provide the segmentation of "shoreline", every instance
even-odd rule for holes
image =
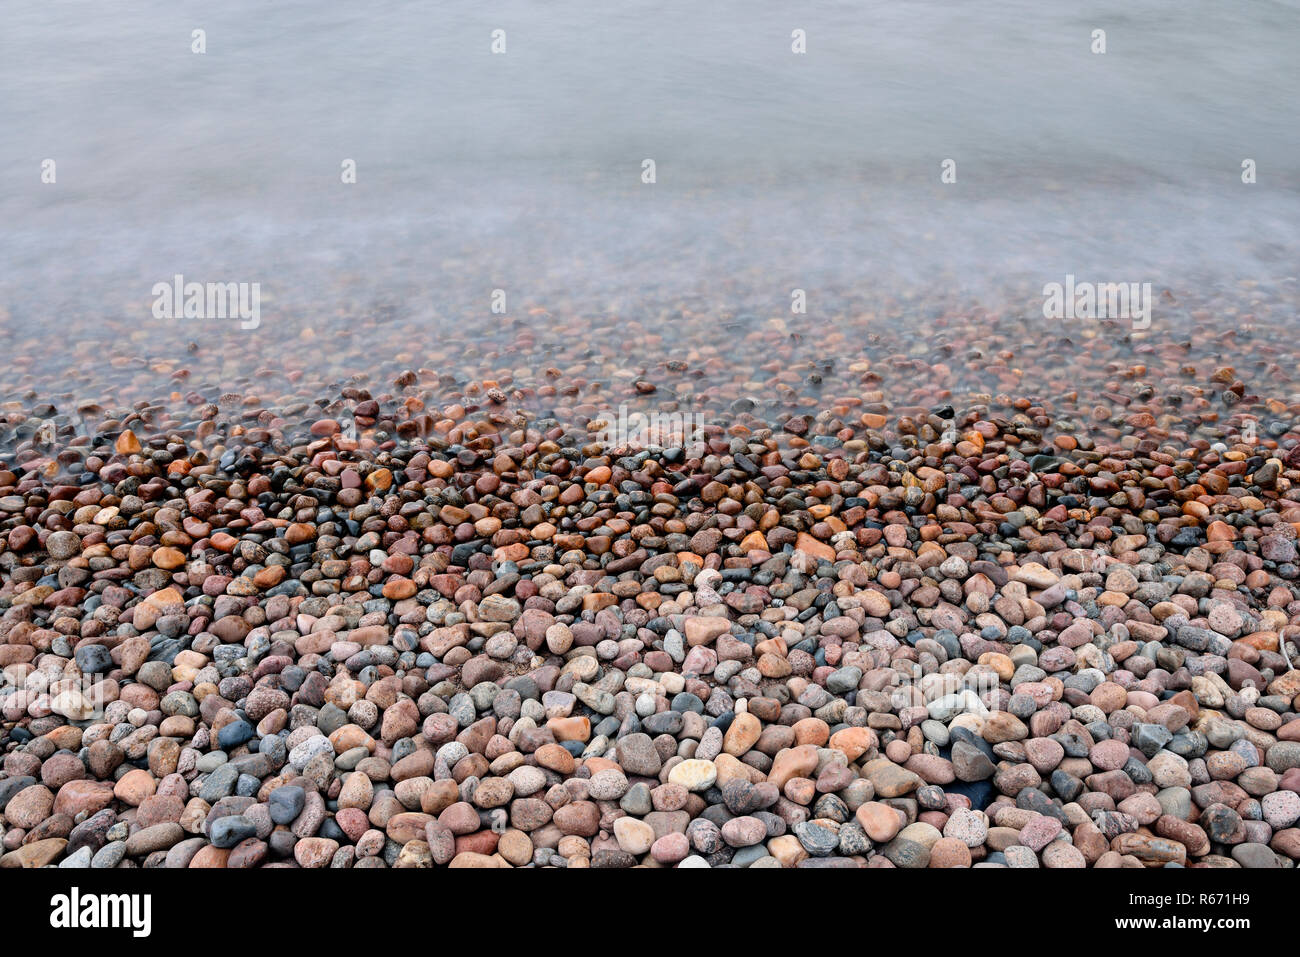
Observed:
[[[20,447],[0,467],[0,662],[5,667],[2,865],[122,867],[739,866],[1274,867],[1300,859],[1300,590],[1300,439],[1290,404],[1248,385],[1252,374],[1171,340],[1098,322],[1072,352],[995,349],[1025,322],[974,311],[930,318],[924,342],[864,321],[859,358],[825,355],[856,338],[841,325],[810,346],[782,322],[743,321],[730,337],[684,342],[655,365],[628,363],[615,337],[583,320],[540,316],[538,330],[515,324],[497,348],[456,355],[457,343],[431,343],[428,371],[402,352],[331,397],[288,368],[289,392],[205,394],[175,361],[149,370],[176,383],[168,402],[82,410],[98,421],[51,458],[31,444],[40,423],[8,399],[6,436]],[[694,447],[636,451],[593,443],[596,412],[618,408],[705,413],[709,425]],[[998,390],[984,396],[954,389],[961,364]],[[1033,383],[1055,383],[1051,404],[1034,398]],[[469,378],[472,363],[502,372]]]

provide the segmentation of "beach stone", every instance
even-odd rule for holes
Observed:
[[[863,774],[872,784],[878,796],[886,798],[900,797],[925,784],[924,780],[914,773],[898,766],[887,759],[880,759],[868,763],[863,768]]]
[[[730,819],[722,825],[721,831],[723,840],[732,847],[746,847],[758,844],[767,838],[767,828],[763,821],[751,816],[742,816]]]
[[[1251,289],[1248,315],[1215,282],[1176,289],[1181,344],[1102,326],[1025,343],[1023,315],[986,291],[965,305],[886,291],[866,307],[842,289],[818,293],[818,336],[769,315],[741,281],[730,308],[687,294],[641,318],[609,315],[536,288],[524,314],[420,334],[401,314],[357,325],[354,298],[327,289],[334,311],[288,300],[294,343],[240,336],[168,350],[106,350],[91,309],[60,310],[60,362],[41,361],[42,340],[21,321],[7,326],[15,383],[0,424],[0,738],[0,857],[6,866],[172,869],[321,868],[1195,868],[1287,866],[1300,858],[1300,601],[1300,453],[1289,416],[1300,370],[1284,328],[1298,297],[1284,282]],[[706,424],[611,439],[599,419],[617,400],[622,418],[690,406]],[[218,926],[261,897],[213,897]],[[37,686],[59,673],[68,687],[49,695]]]
[[[302,812],[306,803],[306,792],[302,787],[294,785],[285,785],[271,791],[267,799],[271,818],[274,823],[284,825],[292,823]]]
[[[683,787],[691,791],[704,791],[713,785],[717,778],[717,769],[713,762],[691,759],[679,763],[673,767],[669,773],[669,782]]]
[[[983,813],[967,808],[958,808],[949,817],[943,828],[943,837],[959,840],[968,848],[975,848],[984,844],[988,836],[989,827],[987,819]]]
[[[1290,827],[1300,820],[1300,793],[1293,791],[1276,791],[1262,797],[1261,802],[1264,818],[1273,829],[1279,831]]]
[[[37,868],[44,867],[54,862],[62,853],[67,841],[62,838],[48,838],[25,844],[0,856],[0,868]]]
[[[633,733],[619,739],[617,746],[617,760],[628,775],[657,776],[662,766],[662,760],[650,736],[643,733]]]
[[[1051,843],[1062,830],[1061,822],[1053,817],[1040,814],[1020,829],[1019,842],[1036,852],[1040,852]]]
[[[653,828],[641,820],[630,817],[624,817],[614,821],[614,834],[621,849],[635,856],[640,856],[648,852],[656,842]]]
[[[897,812],[891,806],[875,801],[868,801],[859,807],[855,813],[856,820],[872,841],[882,844],[892,840],[902,828],[904,823]]]
[[[955,868],[970,867],[972,860],[970,848],[964,841],[954,838],[945,837],[936,842],[930,852],[929,868]]]
[[[685,834],[677,832],[671,832],[656,839],[650,850],[651,857],[658,863],[668,865],[676,864],[681,862],[689,855],[689,841]]]
[[[34,828],[50,816],[54,807],[55,796],[45,785],[29,784],[8,799],[4,809],[5,818],[11,826],[27,829]]]
[[[310,869],[327,867],[339,847],[338,842],[329,838],[317,837],[308,837],[300,840],[294,845],[293,855],[299,866]]]

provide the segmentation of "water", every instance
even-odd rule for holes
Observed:
[[[180,355],[188,341],[241,333],[152,317],[150,288],[180,272],[189,280],[261,282],[265,302],[258,337],[269,346],[295,341],[301,331],[383,320],[419,337],[493,326],[490,291],[504,288],[514,317],[539,309],[654,319],[686,298],[721,315],[787,315],[793,287],[821,306],[863,289],[942,300],[953,295],[1024,304],[1067,273],[1098,281],[1150,281],[1158,289],[1230,288],[1243,280],[1280,284],[1293,276],[1300,215],[1300,2],[1171,2],[979,5],[815,3],[791,12],[738,3],[417,3],[29,4],[4,2],[0,52],[0,315],[10,336],[70,335],[153,355]],[[36,366],[55,370],[72,363],[75,351],[47,339]],[[57,184],[39,182],[42,159],[57,161]],[[792,29],[807,31],[808,54],[790,52]],[[189,51],[194,27],[207,30],[207,54]],[[357,160],[358,183],[339,182],[344,158]],[[491,30],[506,30],[507,54],[490,53]],[[940,162],[955,159],[957,183],[940,184]],[[1108,53],[1090,53],[1091,31],[1105,29]],[[640,183],[642,159],[657,161],[657,183]],[[1257,161],[1258,183],[1241,183],[1240,162]]]

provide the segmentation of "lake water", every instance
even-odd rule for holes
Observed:
[[[1300,2],[1121,2],[961,4],[821,2],[794,13],[736,2],[332,4],[235,1],[214,5],[4,2],[0,48],[0,315],[10,335],[51,331],[167,352],[194,335],[150,314],[152,285],[181,273],[189,280],[261,283],[265,342],[289,341],[304,327],[383,319],[419,335],[492,325],[491,290],[507,291],[512,316],[534,309],[610,312],[650,319],[685,296],[722,315],[789,314],[790,289],[803,288],[813,302],[864,288],[927,297],[1021,302],[1068,274],[1104,282],[1152,282],[1156,289],[1293,281],[1300,214]],[[73,353],[52,342],[41,360],[55,366]],[[1241,183],[1242,160],[1256,161],[1258,182]],[[191,53],[193,29],[206,30],[206,54]],[[341,163],[356,160],[357,183],[341,183]],[[807,54],[791,52],[793,30],[806,31]],[[41,183],[42,160],[56,161],[56,183]],[[956,183],[940,183],[941,162],[956,162]],[[656,161],[656,183],[641,183],[644,159]],[[1107,53],[1091,52],[1095,29],[1105,30]],[[490,51],[496,29],[505,31],[506,53]]]

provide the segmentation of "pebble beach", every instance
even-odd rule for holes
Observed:
[[[1295,342],[1279,335],[1296,304],[1288,285],[1202,297],[1163,291],[1184,326],[1137,332],[1113,320],[1050,325],[1032,305],[842,299],[814,336],[778,315],[708,314],[687,298],[655,325],[546,310],[414,348],[405,329],[331,338],[328,358],[311,358],[318,334],[304,317],[294,346],[267,355],[253,336],[165,357],[92,343],[57,383],[41,378],[41,343],[15,334],[10,389],[0,404],[1,867],[121,868],[747,867],[1280,868],[1300,859],[1300,558],[1300,386]],[[602,409],[700,415],[700,432],[619,448],[597,432]],[[920,310],[925,334],[890,317]]]
[[[0,431],[0,863],[10,924],[117,930],[190,948],[205,930],[194,901],[247,935],[254,910],[299,944],[434,923],[495,927],[505,897],[440,892],[409,920],[406,889],[376,894],[382,875],[274,880],[209,896],[161,871],[467,869],[887,869],[889,922],[926,932],[971,892],[902,894],[907,869],[1128,869],[1075,896],[1056,884],[987,895],[1002,923],[1092,941],[1095,926],[1243,929],[1270,918],[1295,940],[1293,909],[1244,892],[1245,870],[1293,870],[1300,861],[1300,177],[1294,2],[1265,0],[1246,13],[1208,0],[1119,11],[1111,4],[819,3],[761,10],[732,0],[615,5],[226,3],[203,9],[146,0],[131,5],[27,5],[6,15],[0,84]],[[742,925],[706,905],[707,934]],[[617,942],[640,930],[612,907]],[[461,909],[478,899],[494,910],[479,923]]]

